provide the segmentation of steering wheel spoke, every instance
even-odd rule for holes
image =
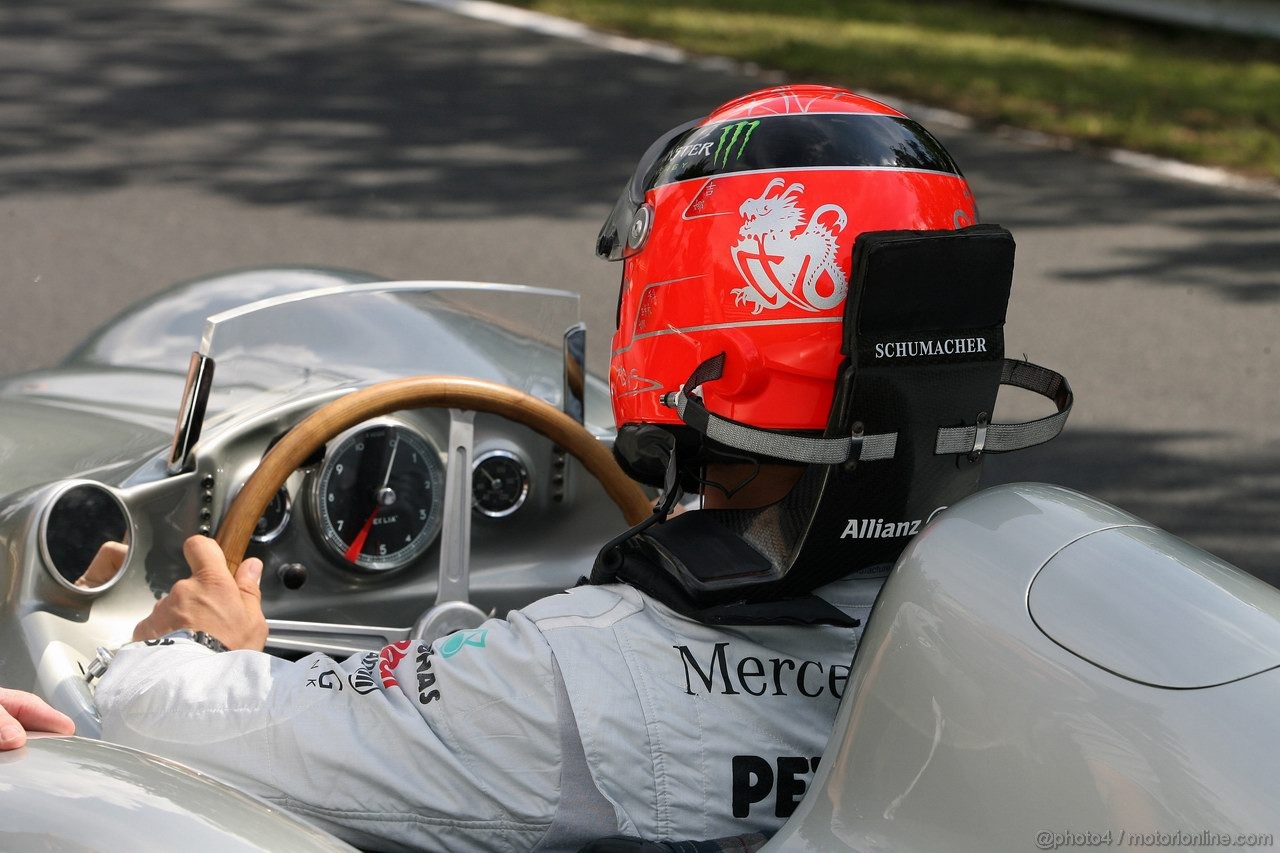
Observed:
[[[440,537],[440,552],[436,604],[451,601],[469,601],[469,570],[471,527],[472,481],[471,477],[473,453],[475,412],[451,409],[442,525]]]

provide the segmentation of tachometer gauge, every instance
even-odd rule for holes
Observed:
[[[478,456],[474,465],[472,486],[473,505],[477,512],[489,517],[498,518],[510,515],[520,508],[528,496],[530,485],[528,470],[522,460],[514,454],[503,450],[491,450]]]
[[[386,571],[399,568],[414,560],[436,539],[442,521],[443,472],[438,453],[425,437],[395,422],[361,426],[334,439],[311,495],[316,522],[325,546],[334,554],[352,565],[371,571]]]

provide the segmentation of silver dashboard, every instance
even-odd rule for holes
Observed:
[[[121,316],[62,368],[0,381],[0,550],[0,684],[38,692],[75,717],[85,735],[96,731],[91,693],[83,677],[97,647],[114,648],[130,640],[134,626],[187,570],[182,542],[195,533],[214,533],[232,501],[274,442],[313,411],[359,387],[405,375],[445,373],[495,381],[568,408],[567,331],[577,328],[577,295],[510,285],[345,281],[322,273],[281,277],[278,271],[250,271],[178,286],[173,295]],[[501,614],[573,585],[589,572],[601,543],[625,525],[621,513],[576,462],[531,429],[494,415],[425,409],[392,413],[389,419],[435,453],[443,499],[430,509],[442,531],[402,565],[382,572],[355,565],[325,543],[316,512],[317,479],[337,441],[304,463],[284,483],[288,513],[247,550],[264,561],[263,601],[271,632],[268,650],[288,656],[319,650],[342,656],[404,638],[440,593],[441,566],[470,565],[469,599],[482,613]],[[59,502],[77,484],[89,484],[127,518],[127,556],[110,582],[83,587],[72,570],[57,571],[48,543],[78,537],[74,515]],[[179,349],[193,339],[217,361],[208,419],[174,474],[168,434],[183,385]],[[470,488],[475,460],[498,457],[518,462],[518,506],[491,513],[472,510]],[[584,378],[578,411],[590,432],[607,446],[612,440],[606,388],[598,378]],[[232,306],[235,292],[257,289],[263,310]],[[354,340],[339,335],[355,315],[370,333]],[[461,463],[445,454],[460,434],[468,439]],[[162,355],[166,370],[148,366]],[[56,538],[46,527],[58,515]]]

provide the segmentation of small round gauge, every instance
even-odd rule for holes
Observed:
[[[491,518],[497,518],[509,516],[521,507],[527,498],[530,490],[530,480],[527,468],[521,459],[514,454],[504,450],[491,450],[480,455],[475,462],[472,481],[473,505],[476,511]]]
[[[331,445],[311,496],[316,522],[325,545],[334,555],[362,569],[381,572],[403,567],[421,554],[437,538],[442,522],[443,468],[439,454],[425,437],[394,422],[360,426],[337,437]]]
[[[291,510],[291,500],[288,490],[282,487],[271,500],[263,514],[259,520],[251,537],[254,542],[261,543],[271,543],[279,537],[289,522]]]

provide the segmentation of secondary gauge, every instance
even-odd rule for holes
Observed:
[[[270,543],[277,539],[288,525],[291,511],[291,501],[289,493],[285,486],[281,488],[272,499],[258,522],[251,537],[254,542],[261,543]]]
[[[421,554],[437,538],[442,522],[443,468],[438,452],[424,436],[391,421],[357,427],[333,439],[311,496],[316,524],[326,548],[345,562],[366,570],[380,572],[403,567]]]
[[[521,507],[527,498],[530,490],[530,480],[527,468],[521,459],[514,454],[504,450],[491,450],[479,455],[474,463],[472,484],[473,504],[476,511],[491,518],[499,518],[509,516]]]

